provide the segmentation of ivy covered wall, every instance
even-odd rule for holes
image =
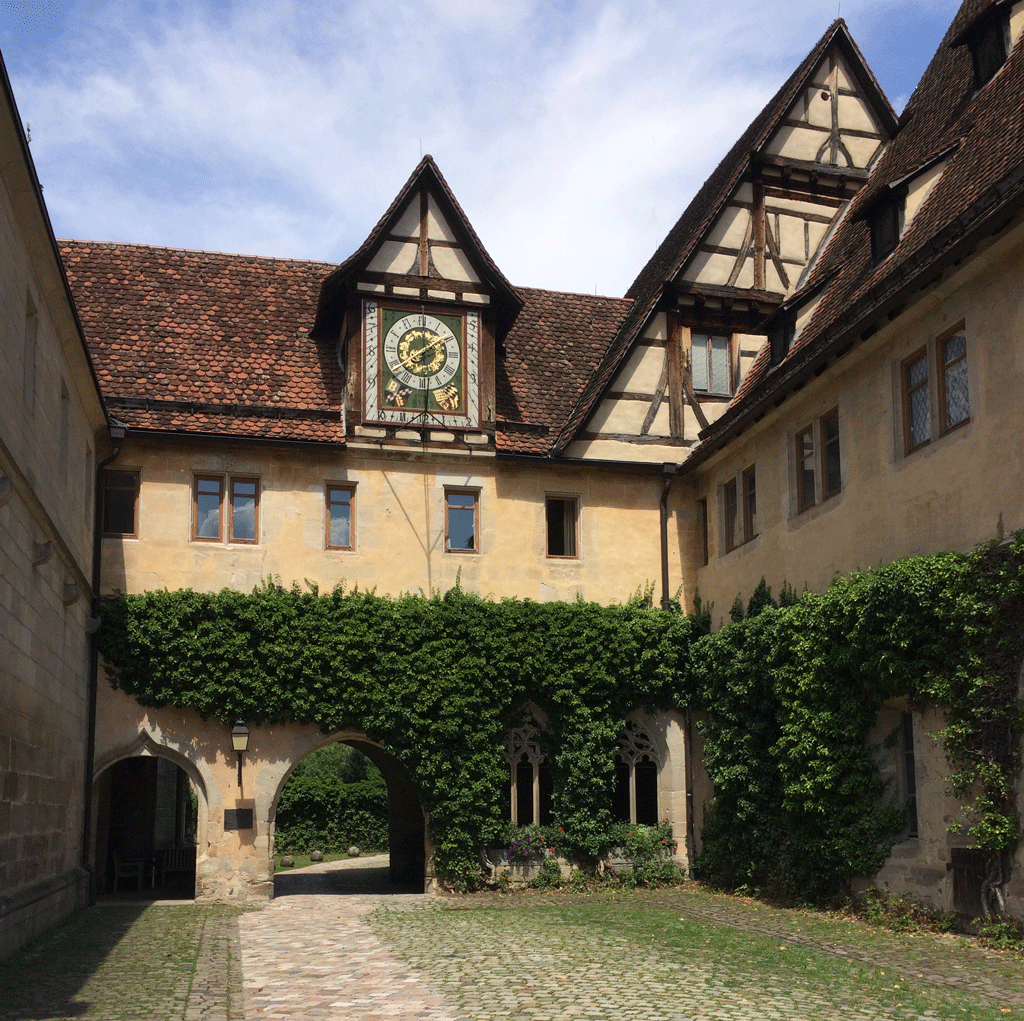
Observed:
[[[625,716],[638,707],[706,709],[705,765],[716,789],[704,830],[700,872],[718,882],[820,901],[842,891],[853,877],[878,870],[902,827],[904,814],[878,776],[866,735],[882,703],[897,696],[943,708],[948,723],[939,739],[950,761],[950,787],[962,799],[968,836],[1005,871],[1020,838],[1016,792],[1023,718],[1018,688],[1022,647],[1024,544],[1019,536],[1007,544],[902,561],[834,582],[824,595],[785,593],[777,606],[764,585],[712,635],[708,608],[694,617],[652,609],[641,598],[623,606],[482,599],[456,589],[434,599],[263,587],[251,593],[158,592],[117,598],[106,605],[100,639],[113,684],[146,705],[188,707],[207,719],[311,723],[328,732],[356,726],[403,762],[430,813],[438,873],[458,887],[473,883],[480,849],[502,828],[503,736],[529,702],[537,705],[550,721],[555,805],[566,851],[587,862],[601,853],[608,842],[614,752]]]

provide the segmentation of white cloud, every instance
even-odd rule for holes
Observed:
[[[79,4],[56,51],[12,74],[21,111],[32,124],[33,150],[58,234],[340,261],[359,245],[425,151],[432,152],[490,252],[514,283],[621,294],[715,164],[823,32],[834,14],[830,2],[723,0],[713,6],[668,0],[356,0],[330,6],[299,0],[270,0],[262,4],[161,1],[147,4]],[[870,30],[896,10],[935,11],[918,0],[842,0],[855,34],[858,20]]]

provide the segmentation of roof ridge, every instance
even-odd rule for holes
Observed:
[[[233,259],[264,261],[282,263],[299,263],[309,265],[331,267],[337,265],[332,261],[241,253],[134,242],[97,241],[84,239],[57,238],[58,246],[70,245],[96,247],[108,249],[121,249],[163,251],[178,254],[207,255]]]

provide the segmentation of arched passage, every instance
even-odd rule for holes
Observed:
[[[206,822],[206,784],[194,764],[170,749],[155,744],[145,733],[132,747],[106,755],[93,772],[92,861],[95,891],[102,894],[137,894],[188,899],[195,898],[197,845]]]
[[[407,770],[396,757],[359,733],[347,732],[320,741],[293,761],[278,783],[270,808],[269,818],[272,833],[276,822],[277,808],[284,785],[297,765],[309,755],[332,742],[341,742],[367,756],[380,772],[387,786],[388,798],[388,836],[391,883],[404,888],[424,890],[429,880],[427,873],[427,863],[430,857],[426,832],[426,816],[421,803],[419,793]],[[271,842],[271,858],[273,858],[273,842]]]

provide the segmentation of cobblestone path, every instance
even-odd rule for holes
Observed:
[[[913,941],[757,905],[677,891],[622,897],[433,900],[414,895],[387,895],[383,874],[362,860],[285,875],[273,903],[252,911],[196,905],[106,906],[85,911],[0,966],[0,1021],[519,1021],[810,1021],[840,1018],[857,1021],[1024,1018],[1024,963],[929,937]]]

